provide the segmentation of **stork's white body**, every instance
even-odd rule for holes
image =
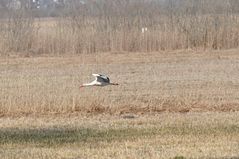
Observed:
[[[115,85],[119,85],[116,83],[111,83],[109,78],[105,75],[99,74],[92,74],[95,78],[95,80],[89,83],[84,84],[79,87],[95,86],[100,86]]]

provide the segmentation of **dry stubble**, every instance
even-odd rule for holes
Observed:
[[[222,52],[213,52],[209,53],[184,51],[180,52],[156,53],[149,54],[137,53],[127,54],[121,53],[82,55],[74,57],[42,57],[20,58],[1,59],[0,62],[1,75],[0,80],[0,111],[1,115],[31,114],[68,113],[108,113],[112,114],[133,113],[162,112],[178,112],[219,111],[238,111],[238,75],[239,67],[238,62],[237,50]],[[111,81],[121,83],[116,87],[112,86],[100,88],[98,87],[79,89],[80,84],[94,80],[90,73],[104,73],[110,76]]]

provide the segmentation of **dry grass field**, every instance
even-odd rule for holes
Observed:
[[[239,1],[235,0],[99,0],[42,1],[30,0],[0,0],[0,159],[99,159],[114,158],[123,159],[168,158],[175,159],[198,158],[231,158],[239,159],[239,20]],[[94,79],[91,73],[100,73],[108,75],[113,82],[120,84],[116,86],[79,88],[81,84],[89,82]]]
[[[88,158],[225,158],[239,157],[239,129],[238,125],[239,117],[239,95],[238,90],[239,84],[238,73],[239,75],[238,50],[216,51],[198,51],[182,50],[154,53],[129,53],[123,52],[88,54],[82,54],[77,56],[41,57],[10,57],[0,59],[0,116],[0,158],[65,158],[69,159]],[[79,85],[93,79],[90,73],[105,73],[111,77],[112,82],[118,82],[120,86],[96,87],[79,89]]]
[[[100,115],[88,117],[82,116],[60,116],[30,117],[8,118],[5,117],[0,119],[0,158],[4,159],[13,158],[17,159],[22,158],[46,159],[50,158],[54,159],[61,158],[68,159],[97,158],[128,158],[132,159],[145,158],[227,158],[238,157],[239,140],[238,113],[219,113],[211,112],[209,113],[189,113],[185,114],[175,113],[162,113],[155,115],[151,115],[137,116],[132,119],[123,118],[123,116],[118,116]]]
[[[68,57],[41,57],[19,58],[8,58],[0,60],[0,68],[1,72],[0,83],[0,113],[3,117],[5,115],[28,114],[47,114],[51,113],[55,114],[74,113],[106,113],[111,114],[134,113],[142,114],[148,112],[195,112],[216,111],[220,112],[235,111],[239,111],[238,74],[239,68],[237,50],[226,51],[202,52],[183,51],[159,53],[104,53],[83,55]],[[109,75],[112,82],[118,82],[120,85],[116,87],[90,88],[79,89],[80,85],[85,82],[89,82],[94,78],[90,75],[93,73],[101,73]]]

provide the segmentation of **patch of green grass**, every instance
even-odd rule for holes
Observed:
[[[101,130],[85,128],[80,128],[82,129],[38,129],[28,130],[10,129],[0,130],[0,144],[4,144],[9,143],[13,144],[26,143],[31,144],[48,145],[50,146],[71,143],[79,143],[77,142],[83,143],[98,142],[102,141],[109,142],[115,140],[132,139],[143,136],[147,136],[154,133],[152,132],[155,130],[149,129],[149,130],[127,129],[118,129],[120,130],[115,129]]]
[[[36,129],[18,129],[14,128],[10,129],[0,129],[0,144],[32,144],[40,146],[44,146],[48,145],[49,146],[69,144],[76,143],[88,143],[107,142],[127,140],[131,140],[135,139],[159,135],[163,136],[166,135],[177,135],[181,136],[186,135],[214,135],[225,134],[223,135],[238,134],[239,132],[239,126],[235,125],[217,125],[213,127],[212,126],[208,127],[193,126],[185,125],[177,126],[168,126],[157,128],[147,128],[149,129],[143,128],[139,129],[135,128],[121,129],[110,129],[102,130],[86,128],[77,128],[73,129],[63,128]]]

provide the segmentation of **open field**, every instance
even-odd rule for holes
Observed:
[[[239,0],[233,0],[96,0],[0,0],[0,159],[97,159],[114,158],[123,159],[168,158],[175,159],[198,158],[214,158],[239,159],[239,36]],[[83,83],[87,83],[94,79],[92,73],[107,74],[110,78],[111,82],[120,84],[104,87],[80,87]]]
[[[130,54],[126,53],[106,53],[75,56],[69,57],[41,57],[0,59],[0,68],[1,72],[0,83],[0,115],[30,114],[69,113],[102,113],[117,114],[128,113],[165,112],[174,112],[231,111],[239,111],[238,77],[239,69],[237,50],[230,51],[208,52],[198,52],[184,51],[161,53],[134,53]],[[91,88],[79,89],[80,84],[94,79],[90,73],[103,73],[108,74],[113,82],[117,82],[121,85],[117,87]]]
[[[239,113],[190,113],[186,114],[172,113],[161,113],[157,115],[150,115],[138,116],[133,119],[126,119],[121,116],[98,115],[89,117],[79,116],[69,116],[53,117],[47,116],[39,118],[31,117],[9,118],[0,118],[0,158],[4,159],[11,158],[25,158],[46,159],[50,158],[55,159],[59,158],[70,159],[93,158],[128,158],[132,159],[145,158],[172,158],[182,156],[186,158],[226,158],[239,157],[239,129],[238,125],[239,117]]]
[[[238,111],[239,107],[238,90],[239,82],[238,75],[239,71],[238,50],[228,50],[226,51],[180,51],[153,53],[127,53],[123,52],[90,54],[82,54],[78,56],[44,57],[13,57],[0,59],[0,115],[0,158],[65,158],[69,159],[84,158],[171,158],[183,156],[187,158],[224,158],[239,157],[239,129],[238,125],[239,117]],[[113,82],[118,82],[120,86],[111,86],[100,88],[96,87],[79,89],[79,85],[92,80],[91,73],[103,73],[108,74]]]

